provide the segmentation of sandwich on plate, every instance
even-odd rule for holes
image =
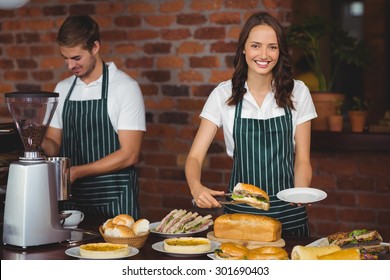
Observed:
[[[361,255],[362,259],[378,259],[379,255],[387,253],[389,250],[389,245],[382,243],[383,239],[379,233],[375,230],[359,229],[348,232],[339,232],[332,234],[327,237],[329,244],[334,245],[340,246],[342,249],[355,247],[359,248]]]

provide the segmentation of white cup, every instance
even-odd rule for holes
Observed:
[[[65,214],[65,215],[70,213],[71,215],[63,220],[61,222],[64,228],[77,228],[80,222],[83,221],[84,217],[84,213],[78,210],[65,210],[61,211],[61,214]]]

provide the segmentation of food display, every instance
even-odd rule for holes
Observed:
[[[101,243],[100,243],[87,243],[89,244],[84,244],[79,247],[81,257],[95,259],[105,259],[125,257],[129,254],[129,246],[126,244]]]
[[[340,246],[342,249],[349,248],[359,248],[362,259],[378,259],[379,255],[387,253],[389,250],[389,244],[383,244],[383,239],[380,234],[375,230],[359,229],[346,232],[338,232],[330,235],[326,238],[329,244]]]
[[[212,215],[201,216],[196,212],[190,212],[186,210],[180,209],[173,209],[169,214],[164,217],[154,230],[160,233],[169,233],[174,234],[187,233],[198,232],[206,229],[213,224]]]
[[[274,242],[281,239],[282,226],[280,221],[271,217],[263,216],[262,215],[248,214],[235,213],[233,214],[224,214],[216,218],[214,222],[214,231],[215,237],[225,239],[227,238],[232,239],[267,242]]]
[[[214,251],[215,256],[217,259],[224,260],[241,260],[245,259],[247,254],[249,250],[248,248],[240,244],[232,242],[225,242],[227,243],[222,243],[219,248]]]
[[[268,211],[270,207],[269,197],[267,193],[259,187],[249,184],[242,183],[238,183],[234,188],[231,197],[235,202],[240,202],[245,203],[255,208],[256,208]]]
[[[250,250],[247,254],[247,259],[250,260],[288,260],[288,254],[286,250],[282,248],[278,247],[266,246]]]
[[[177,238],[173,238],[165,239],[164,242],[163,247],[166,252],[176,253],[191,254],[202,253],[210,251],[211,247],[211,242],[207,238],[195,237],[181,237]]]
[[[107,220],[102,226],[103,233],[110,237],[133,237],[145,234],[149,231],[149,221],[146,219],[140,219],[136,221],[130,215],[126,214],[120,214],[115,217]]]

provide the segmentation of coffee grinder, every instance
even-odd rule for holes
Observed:
[[[38,91],[30,92],[13,92],[4,94],[7,106],[12,115],[24,146],[24,156],[20,157],[18,161],[10,164],[5,203],[3,230],[3,243],[25,248],[29,246],[34,246],[60,242],[71,239],[71,232],[61,226],[59,216],[57,194],[57,185],[55,163],[49,161],[41,154],[41,144],[47,128],[51,120],[58,103],[58,93]]]

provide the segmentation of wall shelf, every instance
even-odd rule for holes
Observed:
[[[358,151],[385,152],[390,152],[390,133],[371,133],[365,132],[361,133],[343,132],[317,131],[312,131],[311,138],[311,150],[335,150]]]

